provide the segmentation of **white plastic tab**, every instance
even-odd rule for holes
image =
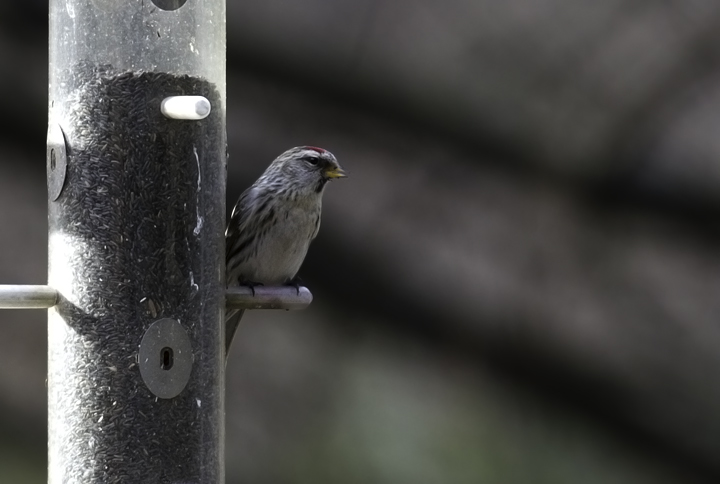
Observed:
[[[188,120],[200,120],[206,118],[209,114],[211,110],[211,105],[208,99],[202,96],[171,96],[164,99],[161,104],[161,111],[163,115],[171,119]]]

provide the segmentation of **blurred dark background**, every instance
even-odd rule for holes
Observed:
[[[316,298],[304,312],[249,312],[240,328],[227,373],[227,483],[498,483],[708,483],[720,481],[720,232],[720,5],[716,0],[632,1],[453,0],[438,2],[248,0],[228,3],[228,106],[229,168],[228,205],[285,149],[303,143],[332,150],[352,176],[329,187],[325,196],[323,226],[300,274]],[[0,3],[0,112],[4,119],[0,139],[0,283],[45,283],[47,258],[45,164],[47,81],[47,3],[39,0]],[[0,316],[0,482],[40,483],[46,480],[46,315],[41,311],[1,311]]]

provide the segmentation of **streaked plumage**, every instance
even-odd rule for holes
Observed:
[[[256,182],[241,195],[233,210],[226,232],[226,272],[228,285],[248,284],[279,285],[291,283],[301,266],[311,242],[317,236],[321,218],[322,195],[328,180],[346,176],[333,154],[321,148],[303,146],[290,149],[276,158]],[[242,313],[230,311],[226,319],[226,345],[229,346]]]

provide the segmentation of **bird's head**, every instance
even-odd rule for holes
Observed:
[[[268,168],[263,176],[266,181],[281,182],[284,186],[303,191],[312,191],[320,193],[327,182],[333,179],[347,177],[346,173],[340,166],[332,153],[324,149],[310,146],[300,146],[288,150],[276,158]]]

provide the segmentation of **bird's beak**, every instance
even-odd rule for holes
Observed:
[[[339,166],[335,166],[327,169],[323,173],[325,177],[330,179],[347,177],[347,175],[345,171],[341,168]]]

